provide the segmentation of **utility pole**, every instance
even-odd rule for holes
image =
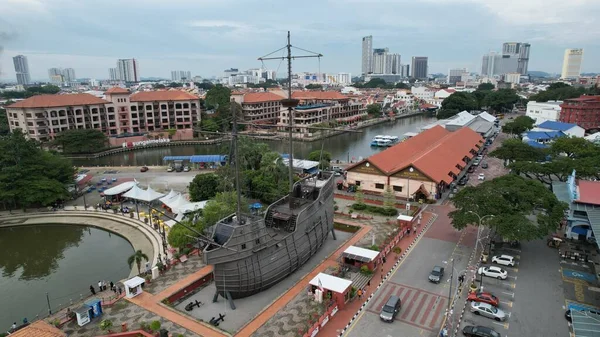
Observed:
[[[51,315],[52,313],[51,307],[50,304],[49,296],[48,292],[46,292],[46,296],[48,308],[48,314]]]
[[[451,269],[450,284],[448,296],[448,303],[447,310],[449,316],[450,314],[450,308],[452,303],[451,303],[453,299],[451,294],[452,294],[453,277],[454,273],[454,259],[451,259],[452,264],[451,265]]]
[[[234,148],[235,168],[235,180],[237,195],[236,193],[237,202],[236,215],[239,223],[241,223],[241,191],[240,187],[239,166],[239,160],[238,141],[237,118],[237,107],[234,101],[231,101],[230,108],[232,113],[233,127],[232,125],[233,130],[232,131]]]

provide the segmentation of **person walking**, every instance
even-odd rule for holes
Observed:
[[[411,229],[409,226],[407,229],[407,235],[410,235]]]
[[[104,281],[103,279],[102,284],[103,291],[106,291],[107,289],[107,285],[105,279]]]
[[[92,294],[92,295],[96,295],[96,293],[95,289],[93,285],[90,285],[90,290]]]
[[[102,290],[102,281],[98,281],[99,292],[103,291]]]
[[[359,300],[362,298],[363,291],[361,290],[363,289],[359,289],[357,292]]]
[[[417,235],[416,234],[417,232],[416,227],[417,226],[413,226],[413,234]]]
[[[11,330],[13,330],[14,331],[17,327],[17,325],[15,321],[12,325]]]
[[[113,291],[114,291],[114,283],[111,281],[110,280],[109,287],[110,285],[110,290]]]

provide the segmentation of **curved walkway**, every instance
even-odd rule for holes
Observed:
[[[30,225],[58,224],[91,226],[106,230],[124,237],[133,247],[135,251],[141,250],[148,256],[152,266],[156,265],[162,244],[162,239],[156,231],[141,221],[119,214],[113,214],[102,211],[88,210],[69,210],[73,207],[67,207],[64,211],[48,212],[15,213],[11,214],[4,212],[0,217],[0,227],[8,227]],[[138,274],[137,267],[134,266],[130,273],[130,277]]]

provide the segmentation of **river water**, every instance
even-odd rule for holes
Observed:
[[[97,282],[103,280],[116,282],[127,277],[131,273],[126,259],[133,254],[133,247],[122,237],[97,228],[71,225],[47,224],[49,225],[21,226],[0,228],[0,332],[8,331],[14,321],[20,326],[24,317],[33,322],[37,315],[44,317],[48,314],[47,291],[53,313],[69,304],[70,299],[77,302],[81,294],[86,297],[91,294],[88,286],[93,285],[97,289]]]
[[[299,158],[306,158],[311,151],[318,150],[323,146],[325,150],[332,154],[332,159],[346,161],[353,159],[357,160],[361,157],[365,158],[383,149],[370,146],[371,139],[377,135],[389,135],[401,137],[408,132],[417,132],[420,127],[435,122],[434,118],[422,116],[414,116],[407,118],[385,123],[361,129],[362,133],[345,133],[319,141],[311,142],[294,142],[294,157]],[[98,165],[123,166],[163,165],[163,156],[185,156],[209,154],[227,154],[225,147],[222,143],[221,145],[196,145],[164,147],[126,152],[94,159],[74,159],[73,164],[80,166],[94,166]],[[282,141],[264,141],[260,141],[266,143],[274,150],[281,153],[289,153],[289,143]]]

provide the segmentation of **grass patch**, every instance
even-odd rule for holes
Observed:
[[[360,230],[360,227],[351,225],[343,224],[335,222],[334,223],[334,229],[336,229],[342,231],[351,233],[355,233]]]
[[[395,216],[398,214],[398,210],[396,208],[388,207],[381,207],[367,204],[363,203],[356,203],[351,206],[352,210],[360,211],[377,215],[388,216]]]

